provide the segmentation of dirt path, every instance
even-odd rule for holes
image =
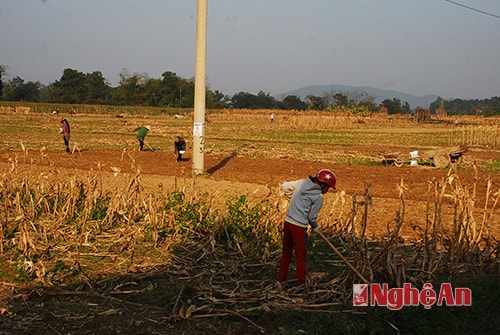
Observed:
[[[216,181],[224,181],[262,185],[273,187],[285,180],[302,178],[312,174],[322,168],[329,168],[335,171],[338,179],[337,189],[343,190],[348,194],[363,192],[365,183],[372,183],[372,196],[386,198],[398,198],[396,187],[403,179],[409,190],[408,195],[409,199],[421,199],[427,192],[428,182],[437,179],[445,178],[448,173],[448,169],[439,169],[429,166],[420,166],[414,167],[407,165],[400,168],[381,166],[365,166],[293,160],[289,159],[249,158],[237,156],[205,155],[204,167],[209,179]],[[21,163],[28,163],[33,162],[39,166],[68,171],[97,171],[114,172],[117,168],[123,173],[132,173],[138,166],[142,176],[165,176],[183,178],[191,178],[192,161],[188,155],[183,163],[177,163],[171,153],[158,151],[153,152],[149,151],[139,152],[133,151],[124,153],[120,151],[84,151],[68,155],[58,151],[52,151],[44,152],[44,157],[38,152],[33,151],[28,153],[26,158],[22,152],[10,151],[0,151],[0,162],[7,163],[9,158],[16,158]],[[500,187],[500,174],[483,173],[478,174],[478,184],[484,184],[489,177],[497,187]],[[460,171],[459,175],[466,184],[473,182],[474,174],[470,171]]]

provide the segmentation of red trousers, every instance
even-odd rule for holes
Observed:
[[[282,257],[281,259],[278,280],[281,283],[286,281],[290,264],[291,262],[293,251],[295,248],[296,274],[297,280],[299,285],[303,285],[305,283],[306,273],[306,228],[289,223],[285,221],[283,227]]]

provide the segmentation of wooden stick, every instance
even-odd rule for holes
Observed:
[[[330,247],[344,262],[364,283],[368,284],[370,282],[349,262],[338,250],[327,238],[322,232],[321,230],[317,232],[321,237]]]

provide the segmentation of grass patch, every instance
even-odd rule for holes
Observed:
[[[496,160],[496,161],[486,164],[485,169],[490,170],[496,172],[500,172],[500,160]]]

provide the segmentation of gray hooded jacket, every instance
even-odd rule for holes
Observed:
[[[285,220],[290,223],[306,228],[309,223],[314,228],[318,227],[317,220],[318,215],[323,203],[323,199],[321,187],[315,183],[313,181],[311,177],[308,178],[294,181],[284,182],[281,187],[287,197],[291,200]]]

